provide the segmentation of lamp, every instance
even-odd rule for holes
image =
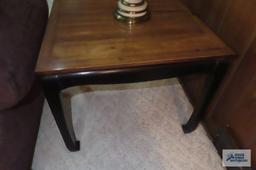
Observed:
[[[135,24],[134,23],[146,21],[148,19],[149,19],[148,3],[144,0],[118,0],[117,4],[117,8],[114,13],[114,17],[119,21],[124,22],[131,24]]]

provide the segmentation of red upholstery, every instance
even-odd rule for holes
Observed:
[[[29,170],[31,166],[33,158],[34,151],[40,120],[42,111],[43,101],[44,100],[39,84],[35,84],[29,93],[21,103],[11,109],[7,109],[3,111],[1,111],[0,118],[0,170]]]
[[[41,115],[42,112],[43,98],[42,92],[38,82],[35,77],[34,71],[36,62],[45,28],[48,16],[48,9],[46,0],[0,0],[0,83],[0,170],[26,170],[30,169]]]
[[[47,5],[45,0],[1,0],[0,3],[0,72],[0,110],[2,110],[13,106],[23,99],[30,89],[32,85],[34,78],[34,69],[36,62],[41,43],[42,38],[44,31],[48,14],[48,10]]]

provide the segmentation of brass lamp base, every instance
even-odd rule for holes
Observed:
[[[138,23],[139,22],[143,22],[149,19],[150,17],[150,15],[148,11],[148,5],[146,1],[144,0],[118,0],[118,4],[117,8],[114,13],[114,16],[118,21],[123,22],[130,24]]]

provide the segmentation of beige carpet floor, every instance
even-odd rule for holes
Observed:
[[[201,124],[196,131],[189,134],[183,134],[180,124],[185,122],[190,115],[192,109],[182,89],[175,78],[166,80],[142,83],[118,85],[98,86],[83,86],[65,90],[64,95],[67,100],[71,96],[71,102],[74,126],[77,136],[81,143],[81,151],[72,153],[67,150],[64,144],[48,106],[47,102],[45,103],[33,164],[33,170],[220,170],[224,169],[213,145],[209,139]]]

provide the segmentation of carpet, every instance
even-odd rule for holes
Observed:
[[[36,147],[32,168],[35,170],[223,170],[221,160],[201,123],[195,131],[189,134],[183,134],[180,124],[187,121],[192,111],[192,108],[187,99],[180,85],[176,79],[168,79],[166,80],[129,84],[96,86],[81,86],[68,89],[63,92],[64,102],[70,103],[73,115],[74,126],[77,137],[81,143],[81,150],[78,152],[70,152],[66,149],[50,110],[46,101],[45,104]]]

